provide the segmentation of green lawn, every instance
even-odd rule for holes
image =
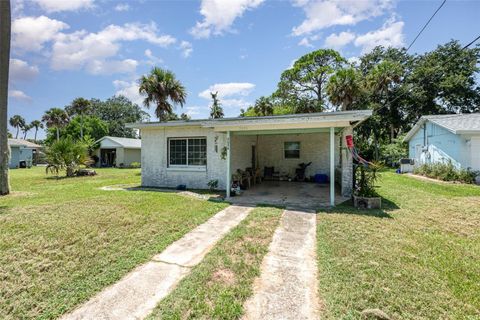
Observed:
[[[97,177],[58,179],[45,176],[42,168],[11,170],[12,195],[0,198],[0,319],[36,318],[40,319],[55,318],[70,310],[154,255],[227,205],[173,194],[151,191],[102,191],[100,187],[122,184],[139,185],[139,170],[100,169]],[[361,211],[345,205],[318,214],[318,247],[319,293],[322,307],[322,319],[358,319],[362,310],[375,308],[383,310],[394,319],[480,319],[480,187],[430,182],[386,172],[381,176],[379,192],[384,198],[385,210]],[[245,220],[215,246],[206,257],[155,310],[150,318],[173,319],[229,319],[242,317],[242,304],[252,294],[252,285],[279,221],[281,210],[274,208],[256,208]]]
[[[480,319],[480,187],[422,181],[406,176],[387,172],[382,174],[379,191],[385,201],[386,207],[384,211],[359,211],[345,205],[318,214],[318,258],[320,295],[324,306],[322,319],[360,319],[360,312],[365,309],[377,308],[382,310],[394,319]]]
[[[152,191],[102,191],[99,187],[118,184],[140,184],[140,169],[99,169],[96,177],[57,179],[45,176],[44,168],[11,170],[11,184],[14,191],[11,195],[0,198],[0,319],[32,318],[45,319],[54,318],[70,310],[106,286],[116,281],[136,266],[148,260],[167,246],[226,206],[222,203],[216,203],[180,196],[173,193],[163,193]]]
[[[149,319],[238,319],[243,313],[243,303],[252,293],[252,285],[255,278],[260,275],[260,266],[263,258],[268,251],[268,247],[281,217],[282,210],[275,208],[266,208],[258,207],[238,226],[231,231],[206,257],[200,264],[193,269],[191,274],[185,278],[173,292],[158,305]]]

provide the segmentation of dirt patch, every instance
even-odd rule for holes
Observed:
[[[217,283],[219,282],[223,284],[230,285],[231,285],[235,284],[236,280],[236,276],[234,272],[229,269],[225,268],[223,268],[216,270],[212,275],[212,281]]]

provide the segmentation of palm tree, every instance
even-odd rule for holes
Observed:
[[[263,96],[256,100],[254,107],[254,110],[257,115],[264,116],[268,116],[273,115],[273,105],[271,101],[266,97],[263,97]]]
[[[80,136],[83,140],[83,123],[84,115],[89,114],[92,108],[91,102],[88,100],[80,97],[73,100],[70,106],[67,106],[65,109],[69,115],[71,117],[75,115],[79,115],[80,117]]]
[[[218,96],[218,92],[214,93],[212,92],[210,93],[213,100],[213,102],[211,107],[210,118],[212,119],[223,118],[224,116],[223,110],[217,97]]]
[[[56,134],[57,142],[60,138],[60,129],[68,124],[69,120],[68,114],[62,109],[60,108],[50,108],[52,109],[47,110],[43,116],[42,121],[46,123],[47,128],[51,127],[56,129]]]
[[[43,129],[44,127],[41,121],[37,120],[35,120],[30,123],[31,128],[33,128],[35,129],[35,133],[34,140],[36,143],[37,133],[39,129]]]
[[[10,51],[11,29],[11,23],[10,0],[2,0],[0,3],[0,195],[10,194],[9,175],[8,167],[9,163],[10,152],[8,144],[7,126],[8,114],[7,116],[8,90],[9,69]]]
[[[28,132],[31,128],[32,129],[31,125],[29,124],[24,124],[21,129],[22,129],[22,131],[24,135],[23,134],[23,138],[25,141]]]
[[[391,92],[399,88],[402,78],[403,70],[401,65],[397,62],[389,61],[388,60],[380,63],[373,68],[366,77],[367,88],[371,91],[372,95],[383,107],[388,105],[389,107],[385,110],[383,110],[388,116],[390,120],[390,142],[392,143],[395,136],[396,128],[398,128],[398,121],[401,116],[398,109],[389,102]]]
[[[16,133],[15,137],[17,140],[20,129],[24,127],[26,123],[24,118],[22,116],[18,115],[14,115],[14,116],[10,118],[9,122],[12,127],[16,128]]]
[[[361,94],[361,87],[359,79],[359,74],[355,69],[351,68],[347,68],[338,70],[334,75],[330,77],[329,81],[327,84],[326,91],[328,96],[331,103],[336,106],[340,106],[342,111],[351,110],[353,105],[359,98]]]
[[[174,107],[178,104],[183,107],[187,95],[185,87],[177,80],[173,72],[156,67],[154,67],[151,71],[149,75],[145,75],[140,78],[139,93],[145,97],[144,104],[148,108],[152,103],[156,104],[155,114],[160,121],[166,121],[173,112],[172,103]]]

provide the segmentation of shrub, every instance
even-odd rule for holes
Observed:
[[[129,167],[132,168],[139,168],[141,167],[141,163],[139,162],[132,162]]]
[[[393,167],[397,165],[398,161],[403,158],[408,158],[408,144],[403,141],[403,137],[399,137],[392,142],[394,143],[389,144],[385,144],[380,146],[381,159],[385,164]]]
[[[479,172],[461,168],[460,170],[454,166],[450,160],[449,162],[443,163],[424,164],[418,167],[414,171],[414,173],[420,175],[428,177],[445,181],[454,181],[471,184],[475,183],[476,176],[480,173]]]
[[[216,180],[210,180],[207,184],[209,188],[211,191],[215,191],[218,187],[218,180],[214,179]]]
[[[45,154],[47,163],[46,172],[58,174],[60,170],[66,170],[66,176],[71,177],[75,175],[75,171],[82,165],[89,165],[92,161],[88,154],[88,147],[83,143],[74,141],[70,138],[66,138],[55,142],[49,147],[47,149]]]
[[[375,189],[376,188],[375,184],[378,179],[378,172],[381,167],[378,163],[374,163],[369,165],[359,165],[355,172],[355,195],[361,197],[378,197],[378,194]]]

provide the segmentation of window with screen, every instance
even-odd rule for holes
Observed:
[[[287,159],[299,159],[300,157],[300,142],[285,142],[284,145],[284,158]]]
[[[206,138],[170,138],[169,141],[169,166],[205,166],[207,161],[206,156],[207,153]]]

